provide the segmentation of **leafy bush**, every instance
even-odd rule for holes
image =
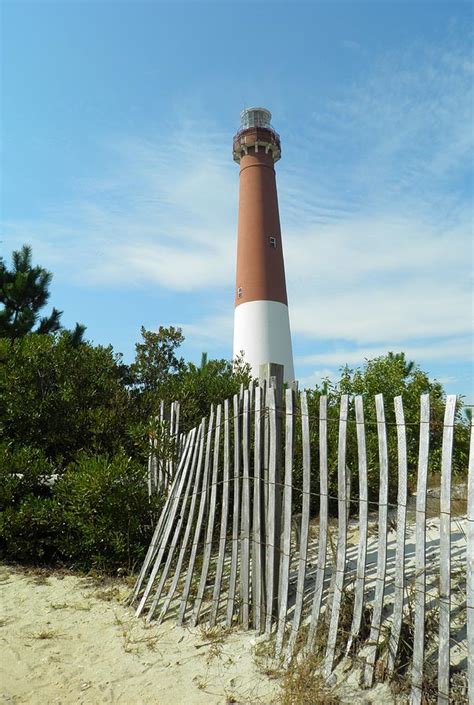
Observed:
[[[64,529],[58,540],[59,548],[64,559],[82,568],[94,567],[109,570],[123,565],[130,569],[141,561],[149,542],[153,521],[159,507],[159,500],[154,500],[153,505],[149,500],[144,466],[126,457],[123,452],[110,459],[104,456],[92,456],[84,454],[68,467],[54,489],[54,496],[60,506]]]
[[[41,448],[47,456],[58,464],[70,462],[80,450],[86,449],[91,452],[114,454],[127,442],[127,427],[133,420],[133,410],[124,380],[125,373],[120,357],[114,354],[111,347],[105,348],[84,343],[75,348],[69,334],[41,335],[32,333],[12,342],[5,338],[0,340],[0,434],[19,447],[24,444]]]
[[[9,443],[1,443],[0,448],[0,512],[9,507],[14,507],[20,504],[23,499],[30,494],[41,497],[50,495],[50,489],[49,485],[54,474],[54,468],[40,449],[27,446],[15,448]]]
[[[56,502],[52,497],[38,497],[28,493],[18,504],[7,507],[0,513],[0,556],[5,559],[21,562],[37,564],[43,563],[52,564],[61,558],[58,552],[57,541],[61,531],[61,515]]]
[[[3,451],[2,461],[9,460],[10,466],[2,465],[1,472],[4,487],[0,509],[0,556],[5,559],[36,563],[63,563],[83,569],[95,568],[112,572],[120,566],[131,569],[141,561],[148,545],[153,524],[160,505],[160,499],[149,501],[144,467],[121,452],[110,459],[105,456],[91,456],[84,453],[68,466],[64,473],[52,487],[45,486],[43,479],[50,474],[51,467],[37,450],[23,449],[17,452]],[[22,460],[29,461],[30,465],[23,464],[23,478],[11,471],[20,469]]]

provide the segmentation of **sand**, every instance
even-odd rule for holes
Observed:
[[[235,630],[227,634],[220,629],[178,627],[172,619],[159,626],[136,619],[132,610],[122,603],[130,591],[130,585],[117,580],[102,583],[87,577],[57,572],[49,574],[0,565],[0,703],[51,705],[91,705],[122,703],[126,705],[219,705],[227,703],[261,705],[278,703],[281,690],[279,667],[264,657],[266,639],[251,632]],[[466,548],[466,519],[453,518],[451,552],[453,576],[453,608],[457,613],[452,629],[451,661],[465,672],[467,652],[465,625],[463,570]],[[335,689],[342,703],[385,704],[408,702],[406,695],[395,696],[387,683],[377,683],[371,690],[361,690],[359,686],[360,671],[355,664],[343,661],[338,666],[333,677]],[[427,581],[429,600],[436,601],[438,593],[436,583],[439,570],[439,518],[427,520],[428,573]],[[370,531],[367,568],[367,589],[373,590],[377,554],[376,533]],[[409,521],[406,540],[407,573],[413,573],[415,526]],[[358,538],[356,526],[351,526],[348,533],[348,567],[354,572]],[[388,580],[392,582],[395,535],[391,530],[388,539]]]
[[[244,703],[273,703],[279,688],[277,680],[265,676],[254,661],[255,633],[235,632],[223,636],[218,630],[180,628],[170,621],[158,626],[146,626],[143,620],[136,619],[132,611],[120,602],[128,593],[129,587],[123,583],[100,585],[88,578],[57,573],[46,575],[1,565],[0,570],[0,703],[23,703],[43,705],[93,705],[119,703],[126,705],[210,705],[235,702]]]

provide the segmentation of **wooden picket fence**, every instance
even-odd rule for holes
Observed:
[[[472,427],[467,487],[467,513],[452,517],[451,482],[456,396],[447,396],[442,434],[439,516],[427,512],[430,435],[430,396],[420,398],[416,502],[411,510],[408,493],[407,426],[401,396],[394,401],[397,467],[389,467],[385,402],[381,394],[375,397],[378,450],[378,501],[369,501],[367,430],[362,397],[341,396],[338,423],[337,462],[337,497],[330,497],[328,436],[328,398],[320,396],[318,418],[309,417],[307,393],[287,388],[282,404],[272,384],[251,387],[216,407],[199,426],[180,436],[179,452],[166,473],[158,458],[152,461],[153,489],[166,487],[168,495],[131,598],[138,615],[147,613],[147,621],[173,615],[180,624],[240,625],[274,637],[275,655],[286,663],[319,648],[325,677],[329,679],[342,658],[356,655],[364,660],[363,685],[368,688],[381,676],[392,678],[403,669],[411,683],[410,703],[425,702],[425,674],[436,662],[438,703],[449,704],[452,670],[467,670],[468,703],[474,704],[474,437]],[[356,429],[358,491],[351,500],[351,469],[347,463],[347,432],[351,423]],[[389,478],[397,474],[397,503],[388,503]],[[453,634],[456,629],[465,635],[454,662]],[[167,432],[178,436],[177,407]],[[436,634],[426,633],[426,625],[435,613]],[[318,497],[318,517],[311,516],[311,498]],[[330,505],[337,501],[337,522],[330,517]],[[348,512],[352,500],[358,512]],[[465,650],[468,658],[459,658],[459,650]],[[300,468],[294,464],[299,449]]]
[[[180,405],[178,401],[173,402],[168,410],[162,400],[160,407],[160,415],[154,419],[154,432],[150,436],[150,448],[148,464],[148,487],[149,495],[166,492],[172,482],[184,439],[184,435],[179,433]],[[164,446],[167,452],[163,452]]]

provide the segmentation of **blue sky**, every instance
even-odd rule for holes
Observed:
[[[296,372],[305,385],[335,374],[344,362],[354,366],[387,350],[404,351],[451,391],[472,396],[472,229],[473,66],[472,4],[465,2],[252,2],[16,2],[2,3],[2,143],[1,252],[4,258],[27,241],[33,246],[34,259],[54,272],[51,304],[64,310],[63,323],[84,322],[94,343],[109,344],[131,360],[141,326],[181,325],[187,340],[182,351],[188,359],[198,359],[202,350],[219,357],[231,356],[238,186],[238,169],[231,157],[232,134],[238,129],[240,109],[252,105],[268,106],[283,143],[277,173]]]

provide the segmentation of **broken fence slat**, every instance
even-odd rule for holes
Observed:
[[[191,626],[196,626],[201,608],[205,590],[210,563],[212,550],[212,542],[214,527],[217,497],[217,483],[219,464],[220,434],[221,426],[222,406],[218,404],[217,408],[214,440],[213,469],[211,487],[210,502],[207,528],[204,546],[202,570],[197,594],[191,619]]]
[[[183,540],[181,545],[174,576],[170,587],[161,609],[157,622],[161,623],[165,616],[175,592],[178,584],[189,539],[192,529],[197,499],[200,493],[200,482],[201,478],[203,461],[205,438],[205,419],[203,419],[201,425],[201,432],[199,448],[199,454],[194,489],[192,496],[188,519]]]
[[[185,461],[192,433],[188,433],[186,438],[183,453],[180,459],[178,470],[171,486],[170,491],[159,517],[149,547],[129,601],[131,605],[136,599],[141,589],[145,577],[158,549],[164,524],[169,513],[170,507],[175,496],[179,478],[182,470],[182,466]]]
[[[204,467],[204,471],[199,508],[198,513],[187,571],[185,584],[183,590],[178,617],[178,624],[182,624],[186,613],[187,604],[194,570],[203,520],[205,510],[209,493],[209,483],[210,461],[214,420],[214,409],[211,407],[208,430],[207,432],[206,451]]]
[[[171,502],[168,516],[166,518],[163,530],[156,553],[152,570],[149,577],[148,582],[140,602],[136,611],[136,616],[140,616],[144,608],[162,561],[163,557],[168,546],[168,542],[174,523],[183,490],[187,472],[192,452],[196,429],[192,429],[190,436],[190,442],[183,467],[180,477],[176,493]]]
[[[202,430],[202,425],[200,425],[193,448],[192,459],[182,503],[176,523],[172,539],[169,545],[167,559],[164,567],[147,616],[148,624],[152,619],[162,593],[172,562],[174,554],[181,532],[182,527],[187,513],[187,504],[192,482],[196,472],[198,455],[200,438]]]

